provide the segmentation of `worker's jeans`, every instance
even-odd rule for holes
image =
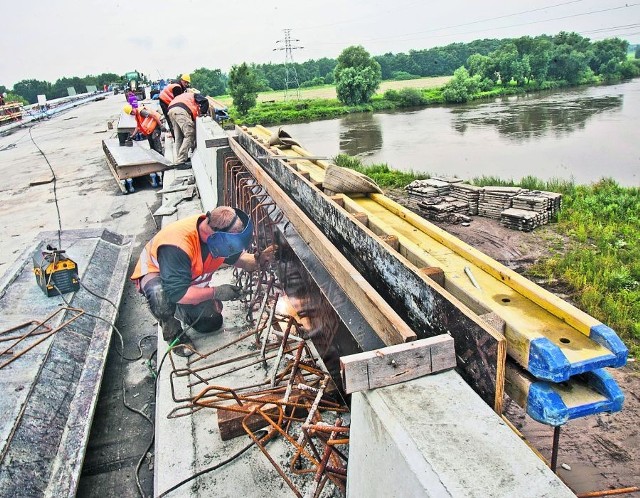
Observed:
[[[157,277],[150,280],[146,283],[142,291],[148,303],[152,315],[158,320],[163,332],[163,339],[168,342],[172,342],[182,331],[181,321],[186,325],[201,333],[208,333],[216,331],[222,326],[223,318],[220,312],[222,306],[219,301],[208,300],[196,305],[175,304],[168,300],[161,284],[161,278]]]
[[[176,164],[185,163],[188,159],[189,150],[195,149],[195,141],[196,135],[195,128],[195,124],[193,119],[188,111],[180,107],[173,107],[168,113],[173,126],[175,143],[175,148],[177,155],[176,160]]]
[[[161,101],[159,101],[160,107],[166,119],[171,135],[173,136],[174,132],[173,131],[173,126],[168,114],[168,106],[165,102]]]

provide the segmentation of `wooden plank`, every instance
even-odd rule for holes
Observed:
[[[257,162],[284,192],[288,193],[287,200],[293,201],[305,215],[321,227],[322,232],[348,261],[377,292],[388,305],[422,338],[448,333],[454,337],[459,370],[465,379],[484,400],[498,412],[502,410],[504,383],[504,367],[506,356],[506,339],[451,294],[420,273],[418,269],[399,253],[391,250],[370,230],[353,219],[348,213],[282,161],[266,157]],[[244,156],[266,156],[264,147],[242,131],[238,131],[237,139]]]
[[[366,226],[368,225],[368,216],[364,213],[353,213],[353,216],[357,221]]]
[[[444,272],[441,268],[437,267],[426,267],[424,268],[420,268],[420,272],[424,275],[430,278],[434,281],[439,285],[444,288],[445,284],[445,276]]]
[[[399,240],[397,236],[393,235],[384,235],[386,236],[381,236],[381,239],[393,249],[398,252],[399,246]]]
[[[354,392],[392,385],[448,369],[455,368],[456,360],[453,337],[446,335],[440,335],[405,344],[390,346],[372,351],[346,356],[340,358],[340,368],[343,386],[347,394]]]
[[[328,271],[348,296],[352,299],[353,303],[384,343],[390,345],[415,340],[417,335],[398,315],[393,309],[374,289],[353,266],[343,254],[339,252],[316,225],[294,204],[286,193],[272,180],[249,154],[231,138],[229,142],[231,148],[265,190],[316,255],[323,263]]]
[[[217,138],[205,139],[205,147],[207,148],[218,147],[228,146],[228,137],[221,137]]]

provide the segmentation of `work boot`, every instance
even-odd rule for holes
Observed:
[[[176,343],[172,348],[171,351],[177,355],[183,357],[189,357],[194,353],[195,347],[191,340],[186,334],[182,334],[178,339]],[[169,345],[173,343],[175,339],[169,342]]]
[[[175,164],[174,166],[176,170],[183,170],[190,169],[192,166],[191,161],[186,161],[184,162]]]

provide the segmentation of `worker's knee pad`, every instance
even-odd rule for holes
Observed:
[[[168,300],[165,292],[162,287],[160,278],[154,278],[147,283],[143,289],[143,293],[148,303],[151,312],[161,323],[166,322],[173,318],[176,310],[176,305]]]

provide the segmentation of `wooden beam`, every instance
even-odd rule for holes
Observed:
[[[340,368],[343,386],[347,394],[359,391],[392,385],[448,369],[455,368],[456,360],[453,338],[447,335],[440,335],[405,344],[386,347],[372,351],[346,356],[340,358]]]
[[[322,232],[303,212],[246,151],[231,138],[228,143],[233,151],[268,194],[307,244],[325,266],[327,270],[349,297],[362,315],[385,344],[398,344],[416,339],[416,334],[398,315],[393,309],[360,274],[343,254],[338,251]]]
[[[427,277],[431,279],[439,285],[444,288],[445,284],[445,275],[442,269],[438,267],[426,267],[424,268],[420,268],[420,272]]]
[[[221,137],[217,138],[205,139],[205,147],[207,148],[218,147],[227,146],[228,144],[228,137]]]
[[[399,249],[399,240],[397,236],[393,235],[383,235],[385,236],[381,236],[381,239],[393,249],[396,251],[400,250]]]
[[[259,164],[278,187],[287,193],[287,200],[295,205],[310,219],[321,228],[323,234],[339,251],[394,311],[417,333],[419,339],[449,332],[454,337],[459,370],[465,379],[483,399],[500,414],[502,410],[504,386],[504,368],[506,357],[506,339],[450,293],[419,272],[417,268],[399,253],[389,249],[387,245],[368,228],[360,224],[344,210],[281,160],[266,158],[257,161],[250,156],[265,156],[264,147],[240,130],[236,139],[243,154]]]

